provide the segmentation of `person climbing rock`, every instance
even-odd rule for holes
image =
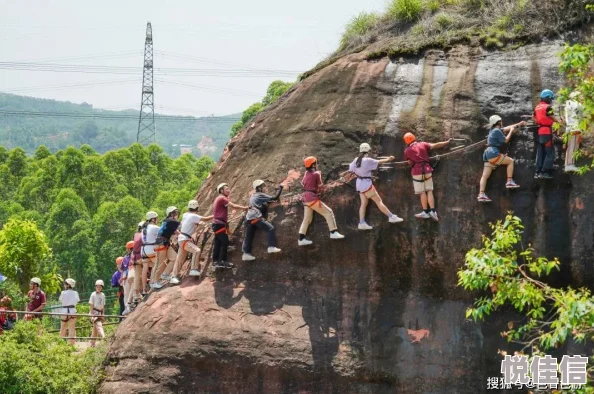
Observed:
[[[193,254],[192,256],[189,276],[200,276],[200,271],[198,266],[198,255],[200,252],[200,248],[196,245],[192,236],[195,231],[197,225],[202,221],[211,221],[214,216],[201,216],[197,214],[197,212],[199,205],[197,200],[191,200],[188,204],[189,211],[183,214],[180,226],[180,233],[178,237],[178,253],[172,273],[172,277],[169,283],[177,286],[180,282],[178,277],[181,267],[185,261],[188,253],[189,252]]]
[[[405,158],[411,167],[411,173],[413,181],[414,193],[420,196],[421,205],[423,210],[414,216],[420,219],[432,219],[439,222],[438,216],[435,210],[435,204],[433,192],[433,168],[430,163],[429,158],[429,151],[442,148],[446,146],[450,143],[451,139],[437,143],[418,142],[414,134],[407,132],[403,138],[407,147],[404,152]]]
[[[218,195],[215,199],[213,205],[213,217],[212,229],[215,234],[213,252],[213,264],[215,268],[232,268],[234,264],[227,262],[227,251],[229,243],[228,230],[228,209],[229,207],[240,210],[247,211],[249,207],[236,204],[230,201],[229,197],[231,192],[230,188],[227,183],[222,183],[217,186],[216,191]]]
[[[123,286],[124,290],[124,297],[125,307],[124,311],[121,315],[126,315],[131,312],[131,308],[133,301],[134,287],[134,268],[132,264],[132,257],[134,245],[134,241],[128,241],[126,245],[126,255],[125,255],[121,265],[121,269],[123,270],[122,279]]]
[[[133,247],[131,263],[132,263],[132,276],[134,279],[134,288],[131,295],[133,300],[132,307],[138,303],[142,297],[141,295],[143,291],[142,278],[142,254],[143,232],[143,228],[145,221],[139,222],[138,226],[137,231],[134,235],[133,242]]]
[[[581,93],[579,91],[575,91],[570,94],[569,98],[566,102],[564,111],[565,115],[566,131],[566,144],[565,165],[564,172],[577,172],[578,168],[575,164],[574,153],[579,150],[582,137],[583,127],[582,123],[583,117],[583,106],[579,101],[581,97]]]
[[[124,262],[124,257],[117,257],[115,261],[116,265],[116,270],[112,276],[111,280],[111,284],[112,288],[117,288],[117,297],[119,304],[119,315],[122,315],[125,310],[124,289],[123,285],[124,283],[123,277],[124,273],[124,269],[122,266],[123,260]]]
[[[177,257],[177,253],[171,245],[171,239],[173,235],[178,233],[178,229],[180,224],[178,220],[179,212],[178,207],[171,206],[166,209],[166,217],[163,221],[158,233],[155,247],[156,257],[156,265],[153,271],[151,288],[156,289],[162,288],[169,280],[175,261]]]
[[[521,187],[513,181],[514,164],[514,160],[501,152],[503,145],[511,140],[513,134],[517,132],[519,126],[525,126],[526,122],[523,121],[513,125],[503,128],[502,117],[494,115],[489,118],[490,131],[487,139],[488,145],[483,154],[484,167],[482,176],[479,185],[479,194],[477,198],[478,202],[490,202],[491,200],[485,193],[487,182],[493,170],[502,165],[507,166],[507,177],[506,188],[511,189]]]
[[[46,296],[44,292],[40,289],[41,284],[41,280],[36,277],[31,279],[30,284],[30,290],[27,295],[29,301],[27,304],[27,311],[30,312],[42,312],[42,311],[46,304]],[[25,314],[25,320],[39,319],[40,320],[42,319],[42,315],[38,314]]]
[[[74,279],[69,278],[64,281],[64,289],[59,296],[59,300],[63,306],[60,313],[68,315],[66,316],[61,316],[60,336],[63,338],[72,338],[76,337],[76,306],[80,300],[78,292],[73,290],[76,284]],[[75,339],[69,339],[68,341],[71,345],[75,345]]]
[[[312,244],[313,242],[305,237],[312,221],[314,212],[316,212],[324,217],[327,223],[330,233],[330,239],[343,239],[344,235],[340,234],[337,230],[336,220],[332,209],[322,202],[319,197],[320,190],[323,186],[321,172],[317,170],[317,159],[312,156],[304,159],[304,164],[306,171],[301,182],[303,189],[302,200],[304,207],[304,217],[299,230],[298,246],[303,246]]]
[[[554,110],[551,104],[555,98],[554,94],[551,90],[545,89],[540,94],[540,101],[534,110],[533,117],[533,121],[538,125],[537,140],[537,148],[536,171],[534,178],[539,179],[552,179],[553,167],[553,163],[555,155],[553,133],[553,126],[555,123],[562,124],[554,115]]]
[[[156,258],[155,245],[159,230],[159,226],[157,225],[158,215],[155,211],[149,211],[146,215],[146,221],[143,226],[142,233],[143,234],[142,241],[142,295],[145,296],[148,277],[149,268],[154,268],[155,268]],[[154,282],[154,269],[153,270],[150,280],[151,286]]]
[[[276,247],[276,241],[275,228],[271,223],[267,221],[268,213],[268,204],[273,201],[278,201],[284,187],[280,184],[274,197],[266,194],[267,189],[264,180],[255,180],[252,184],[254,192],[249,199],[249,207],[245,221],[245,233],[242,248],[243,253],[242,258],[243,261],[251,261],[256,259],[252,254],[252,248],[253,238],[258,228],[267,232],[268,244],[267,253],[278,253],[282,250]]]
[[[377,170],[379,165],[388,162],[394,161],[396,157],[392,156],[385,159],[378,160],[368,157],[371,147],[368,143],[362,143],[359,149],[360,155],[349,164],[349,171],[357,176],[356,185],[356,189],[359,193],[361,203],[359,211],[359,219],[358,230],[370,230],[374,228],[365,221],[366,211],[369,200],[372,200],[383,213],[387,216],[390,223],[398,223],[403,221],[403,219],[392,213],[384,204],[381,198],[374,187],[372,180],[372,171]]]
[[[105,295],[103,292],[104,282],[101,280],[97,280],[95,283],[95,292],[92,293],[89,300],[91,322],[93,326],[91,337],[95,338],[99,337],[104,338],[105,336],[103,328],[104,315],[106,302],[105,301]],[[96,340],[92,339],[90,342],[90,347],[95,347]]]

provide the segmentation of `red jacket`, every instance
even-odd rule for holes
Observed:
[[[534,111],[534,117],[535,115],[537,125],[541,127],[538,128],[538,135],[552,135],[552,126],[554,122],[553,117],[553,110],[551,105],[543,101],[541,101],[536,107]]]

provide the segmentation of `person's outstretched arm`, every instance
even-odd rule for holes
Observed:
[[[283,190],[284,186],[281,184],[280,186],[279,184],[276,195],[270,198],[270,201],[278,201]]]
[[[236,209],[247,211],[249,208],[249,207],[236,204],[232,202],[229,202],[228,204],[231,208]]]
[[[430,144],[430,148],[431,150],[435,149],[439,149],[444,147],[446,146],[451,142],[452,138],[451,138],[446,141]]]

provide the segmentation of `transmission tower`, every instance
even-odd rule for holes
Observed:
[[[141,105],[137,136],[137,142],[142,144],[155,142],[154,100],[153,79],[153,44],[151,23],[147,22],[144,56],[143,79]]]

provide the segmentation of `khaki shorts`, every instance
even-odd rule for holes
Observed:
[[[432,174],[422,174],[420,175],[413,175],[413,182],[414,190],[415,194],[420,194],[424,192],[431,191],[434,189],[433,185]]]
[[[377,195],[377,192],[374,186],[372,185],[370,188],[363,192],[359,192],[362,194],[369,199],[370,199]]]
[[[496,157],[488,160],[489,161],[484,162],[484,167],[488,167],[497,168],[497,166],[499,166],[507,156],[508,155],[500,154]]]

